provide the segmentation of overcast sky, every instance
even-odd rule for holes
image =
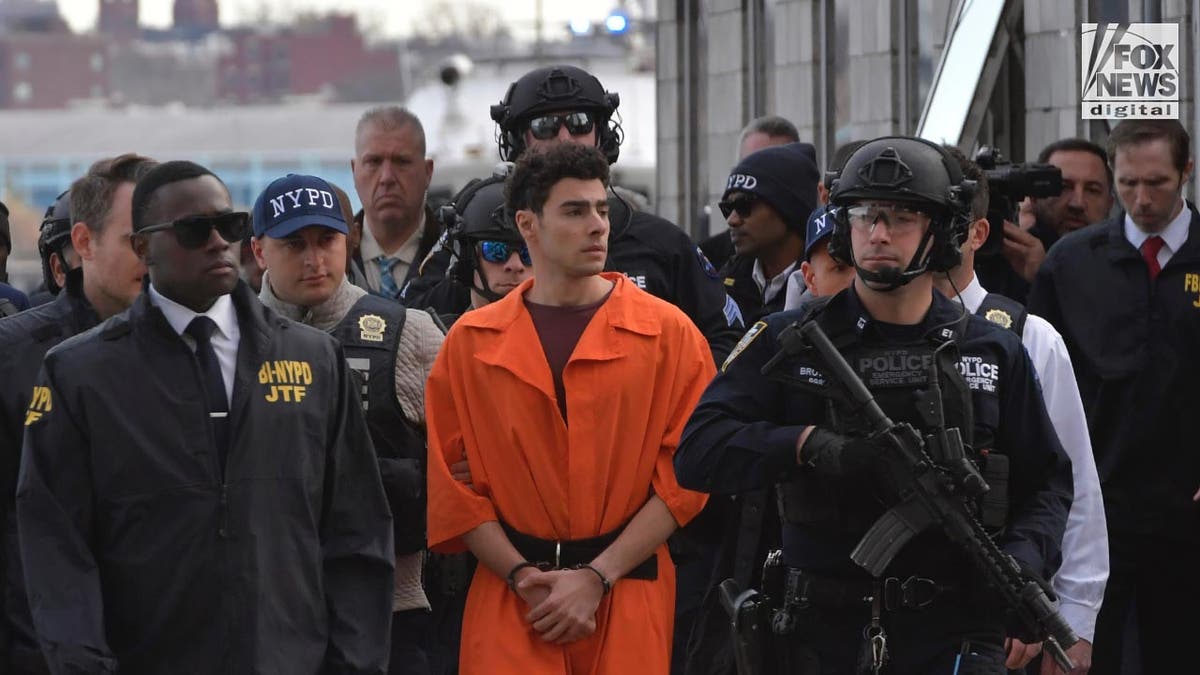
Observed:
[[[404,35],[411,32],[413,24],[429,12],[429,7],[438,4],[435,0],[220,0],[222,25],[238,24],[267,12],[276,12],[282,20],[306,10],[330,11],[335,9],[353,12],[359,16],[361,24],[369,27],[378,26],[385,35]],[[620,4],[619,0],[542,0],[546,35],[555,37],[563,33],[563,27],[572,17],[594,21],[602,20],[610,10]],[[496,8],[509,22],[514,23],[517,33],[531,32],[537,5],[537,0],[450,0],[458,6],[481,4]],[[57,0],[62,13],[69,24],[78,32],[94,26],[100,0]],[[171,20],[173,0],[140,0],[141,24],[156,27],[168,26]]]

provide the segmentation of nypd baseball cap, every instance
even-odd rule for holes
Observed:
[[[829,205],[822,205],[813,210],[807,221],[805,242],[804,259],[810,260],[812,250],[816,244],[828,238],[833,233],[836,214],[836,207]]]
[[[272,182],[257,198],[252,213],[254,237],[284,238],[305,227],[319,225],[347,235],[348,230],[337,195],[327,181],[316,176],[296,174],[289,174]]]

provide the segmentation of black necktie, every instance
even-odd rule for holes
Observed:
[[[210,421],[212,425],[220,465],[223,473],[229,443],[229,407],[220,365],[211,342],[211,336],[217,328],[216,323],[206,316],[196,316],[184,331],[196,341],[196,352],[202,375]]]

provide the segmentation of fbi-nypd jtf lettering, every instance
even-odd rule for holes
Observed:
[[[35,386],[32,391],[30,403],[26,415],[24,426],[29,426],[35,423],[42,418],[45,414],[50,412],[52,408],[52,399],[50,389],[44,386]]]
[[[259,383],[263,385],[270,385],[263,398],[268,402],[276,403],[281,401],[287,403],[297,403],[303,400],[307,392],[307,387],[313,383],[313,376],[311,366],[307,361],[285,360],[265,361],[260,367],[258,374]]]

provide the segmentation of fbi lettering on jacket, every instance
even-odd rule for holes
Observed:
[[[265,362],[261,365],[258,374],[259,383],[265,387],[264,399],[271,403],[298,403],[305,397],[307,387],[313,383],[312,369],[308,361],[286,360],[275,360]]]

